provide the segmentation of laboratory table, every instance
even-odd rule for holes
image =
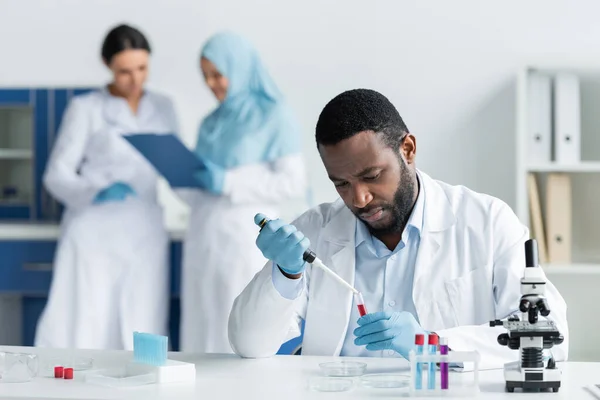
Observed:
[[[26,383],[0,383],[0,399],[126,399],[130,400],[173,399],[214,399],[225,400],[258,399],[262,400],[327,399],[363,399],[367,398],[388,399],[408,396],[404,389],[370,389],[358,387],[346,392],[328,393],[310,391],[307,386],[308,377],[320,375],[318,363],[335,360],[335,357],[318,357],[281,355],[263,359],[242,359],[234,355],[198,355],[172,352],[168,358],[196,363],[197,379],[192,383],[149,385],[127,388],[110,388],[86,383],[83,378],[84,372],[75,372],[75,379],[71,380],[37,377]],[[480,371],[480,397],[492,399],[530,398],[567,399],[593,399],[583,386],[600,382],[600,363],[588,363],[569,362],[558,364],[563,372],[562,387],[558,393],[505,393],[502,370]],[[121,351],[64,350],[3,346],[0,351],[14,351],[38,354],[41,362],[48,358],[73,355],[94,358],[94,369],[118,366],[132,358],[131,352]],[[367,373],[393,372],[397,373],[408,372],[408,365],[404,360],[385,358],[360,358],[367,363]]]

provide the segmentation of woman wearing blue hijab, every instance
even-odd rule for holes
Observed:
[[[276,216],[283,202],[303,196],[306,189],[305,169],[302,157],[299,127],[284,101],[281,93],[263,65],[256,50],[247,40],[233,33],[225,32],[214,36],[203,46],[200,65],[205,81],[219,102],[215,110],[203,119],[199,130],[196,153],[206,166],[195,175],[203,188],[193,196],[190,223],[184,247],[182,286],[181,351],[208,353],[232,353],[227,334],[228,317],[234,300],[266,261],[254,243],[258,232],[253,219],[258,212]]]

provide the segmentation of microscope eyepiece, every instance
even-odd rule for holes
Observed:
[[[525,257],[526,267],[537,267],[539,264],[538,251],[538,247],[536,239],[530,239],[525,242]]]

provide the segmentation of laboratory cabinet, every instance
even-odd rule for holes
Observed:
[[[36,325],[46,303],[52,278],[52,265],[57,244],[56,240],[0,240],[0,345],[33,345]],[[170,245],[171,291],[169,329],[169,340],[174,351],[179,350],[180,292],[182,251],[182,242],[178,240],[172,240]],[[302,339],[298,338],[283,345],[279,352],[283,354],[290,354],[299,344]]]
[[[42,176],[67,104],[73,96],[88,92],[94,88],[0,88],[0,221],[59,221],[61,208],[42,187]]]

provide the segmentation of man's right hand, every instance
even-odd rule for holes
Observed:
[[[303,258],[303,254],[310,247],[310,241],[292,225],[286,224],[279,219],[270,221],[264,225],[256,241],[256,245],[261,251],[264,257],[274,262],[285,273],[291,275],[297,275],[302,273],[305,269],[306,263]],[[262,220],[267,217],[262,214],[257,214],[254,219],[258,226]]]

